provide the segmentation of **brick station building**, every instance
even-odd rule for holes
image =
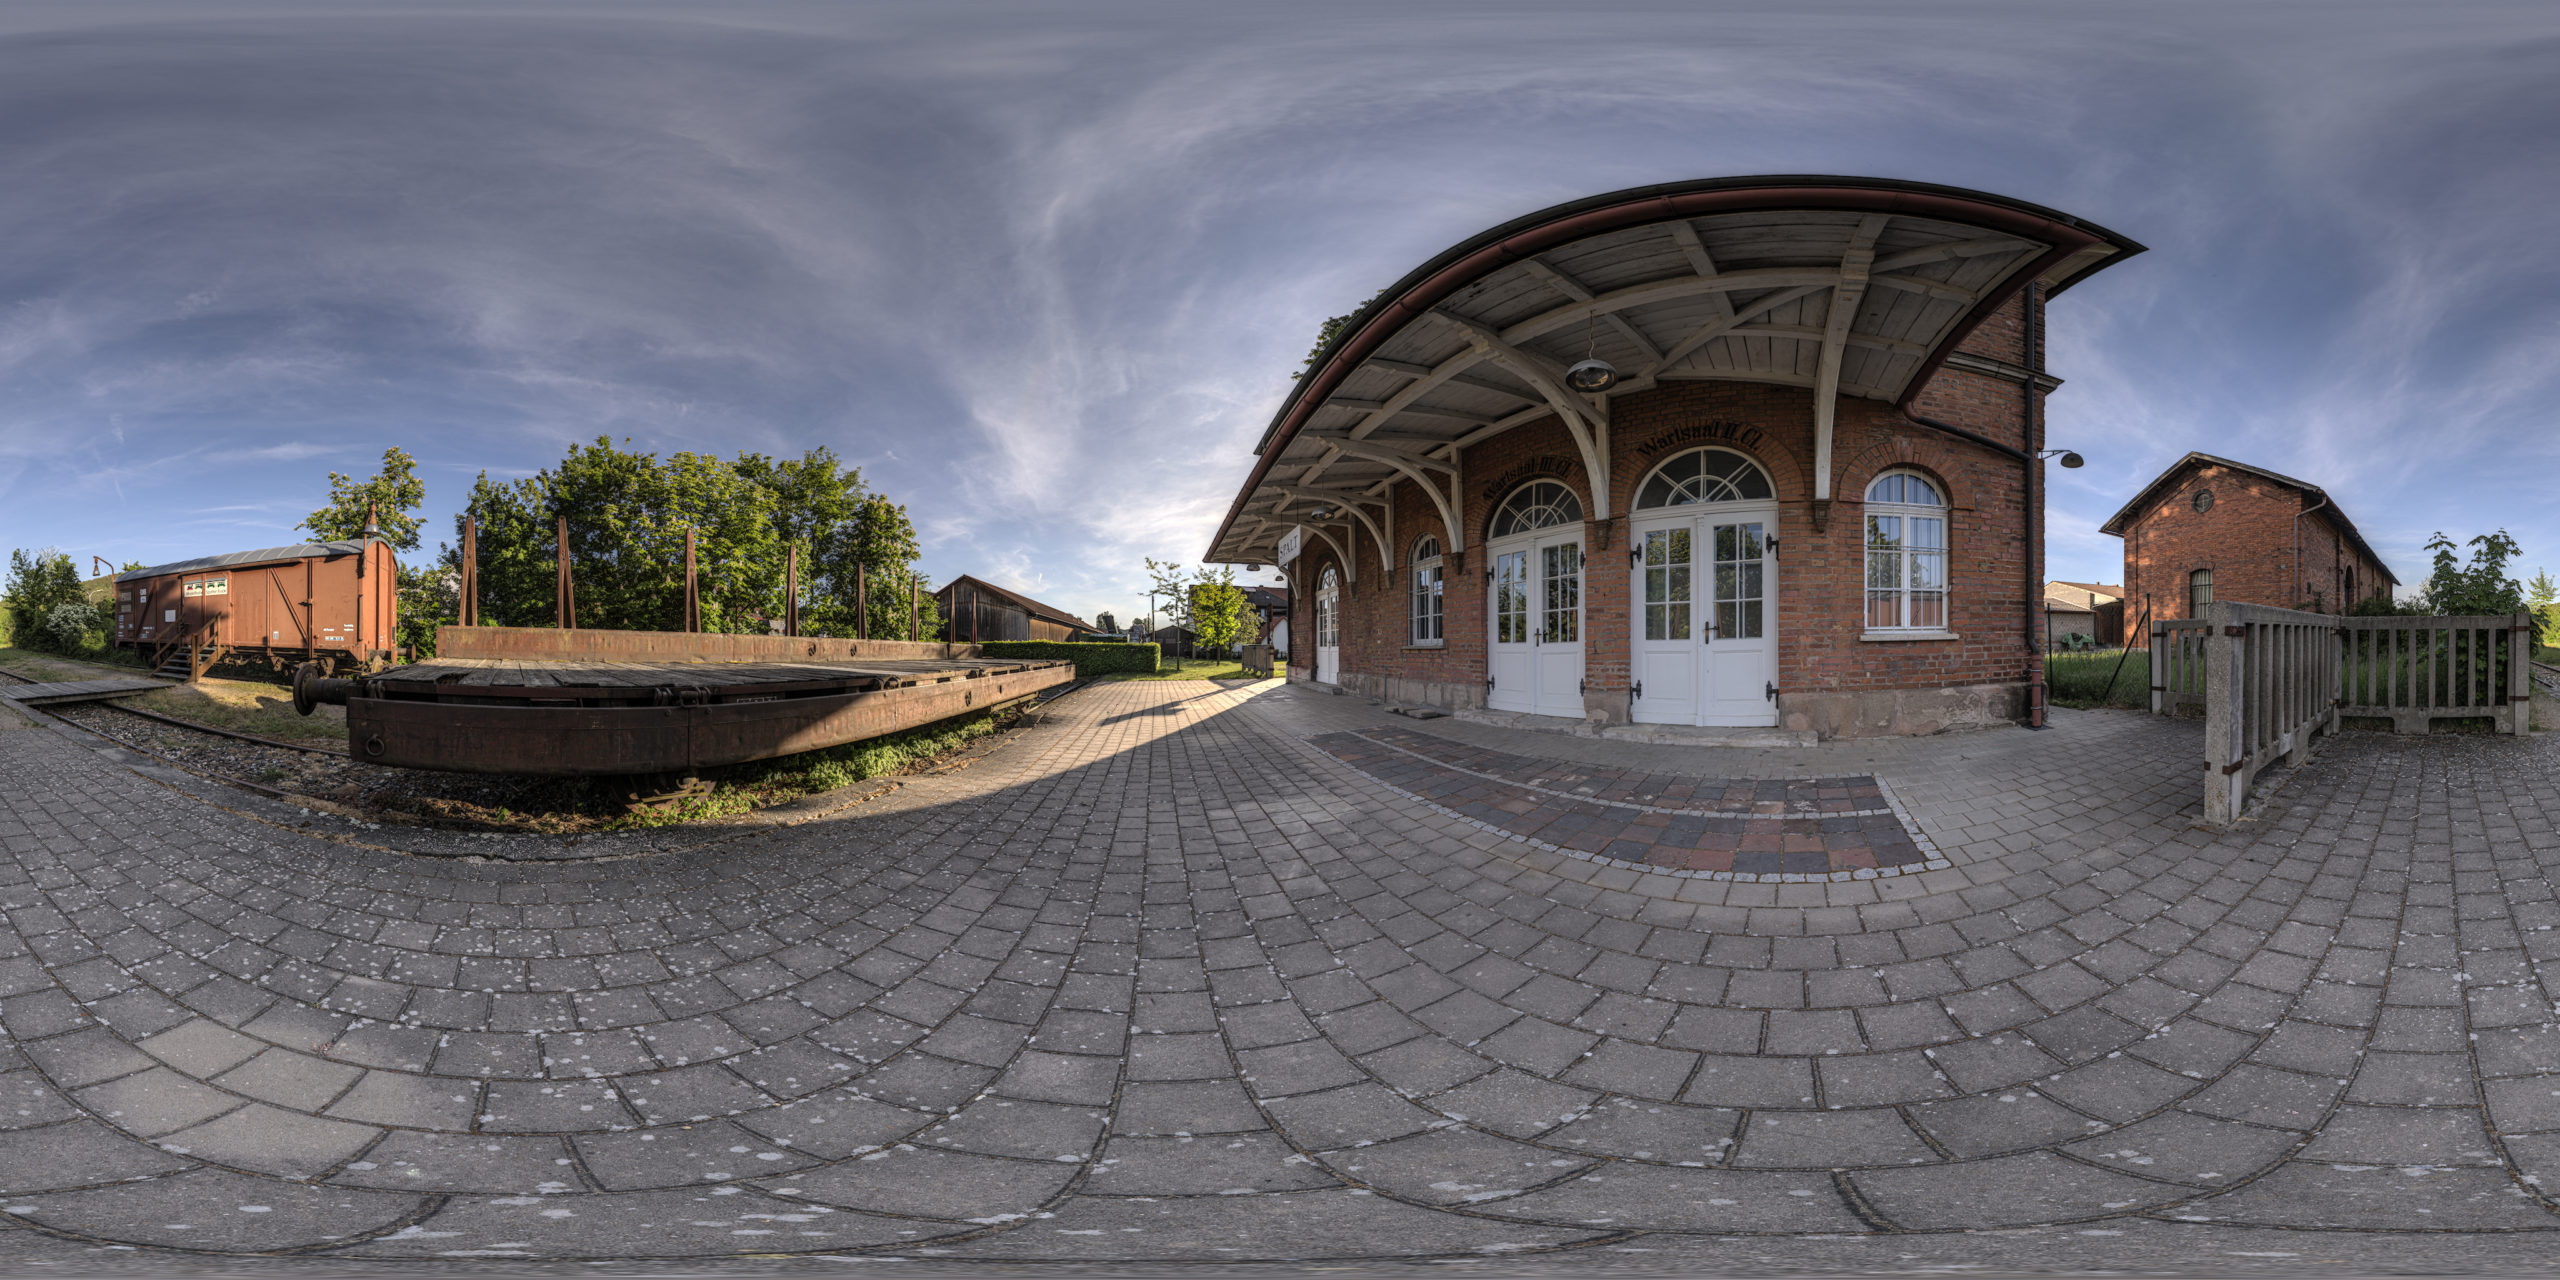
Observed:
[[[1552,208],[1487,231],[1423,264],[1367,305],[1319,355],[1274,416],[1208,559],[1280,565],[1290,577],[1297,648],[1290,675],[1404,703],[1596,722],[1785,727],[1829,737],[1910,733],[2026,719],[2038,703],[2043,423],[2045,302],[2142,246],[2072,216],[1995,195],[1915,183],[1829,176],[1707,180],[1610,193]]]
[[[2389,595],[2398,581],[2330,495],[2316,485],[2252,465],[2192,451],[2157,477],[2100,528],[2123,539],[2126,625],[2137,623],[2147,606],[2153,620],[2195,618],[2213,600],[2342,613],[2366,597]]]

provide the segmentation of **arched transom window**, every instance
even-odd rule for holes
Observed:
[[[1531,483],[1515,491],[1500,507],[1491,523],[1491,537],[1496,539],[1548,527],[1581,522],[1584,518],[1582,504],[1570,488],[1559,482],[1542,480]]]
[[[1442,551],[1437,539],[1426,535],[1415,544],[1412,556],[1410,638],[1412,643],[1420,645],[1439,644],[1442,639],[1444,581]]]
[[[1947,504],[1937,486],[1926,477],[1905,472],[1889,472],[1872,481],[1865,496],[1867,630],[1943,631],[1948,629]]]
[[[1701,448],[1678,455],[1659,466],[1640,489],[1635,507],[1639,510],[1695,504],[1771,498],[1774,491],[1766,475],[1754,462],[1740,454],[1725,449]]]

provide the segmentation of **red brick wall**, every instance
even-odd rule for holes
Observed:
[[[2318,605],[2335,612],[2352,602],[2346,591],[2350,569],[2356,597],[2388,588],[2377,562],[2357,551],[2316,508],[2318,500],[2289,485],[2217,465],[2196,464],[2128,524],[2124,536],[2124,568],[2129,618],[2138,617],[2147,602],[2155,619],[2190,618],[2189,583],[2193,570],[2212,570],[2215,600],[2290,608]],[[2210,510],[2200,513],[2191,505],[2197,492],[2206,488],[2215,494]]]
[[[1754,456],[1770,474],[1780,506],[1777,608],[1779,685],[1790,691],[1925,688],[2026,681],[2036,673],[2026,608],[2030,583],[2042,582],[2042,558],[2030,545],[2025,468],[2015,459],[1913,423],[1888,404],[1843,397],[1835,415],[1833,500],[1824,529],[1814,524],[1812,394],[1804,388],[1732,381],[1680,381],[1612,400],[1612,520],[1586,525],[1585,677],[1593,693],[1627,690],[1632,575],[1627,569],[1626,515],[1638,486],[1658,462],[1706,442]],[[1347,673],[1481,686],[1486,674],[1486,587],[1483,535],[1495,507],[1528,477],[1554,471],[1595,511],[1579,451],[1562,425],[1550,417],[1504,433],[1469,451],[1462,460],[1466,561],[1446,575],[1443,646],[1417,648],[1407,642],[1411,546],[1425,532],[1445,538],[1436,506],[1409,480],[1395,489],[1391,582],[1378,564],[1376,544],[1364,530],[1357,538],[1358,580],[1343,592],[1342,665]],[[1951,641],[1863,641],[1863,492],[1874,475],[1900,465],[1935,477],[1950,500]],[[2025,449],[2041,443],[2041,399],[2009,379],[1942,368],[1914,404],[1916,412]],[[2014,299],[1959,349],[2024,365],[2022,308]],[[1310,535],[1297,578],[1295,633],[1312,638],[1314,583],[1335,552]],[[1732,441],[1664,439],[1680,429],[1725,424],[1736,428]],[[1312,669],[1312,639],[1302,661]]]

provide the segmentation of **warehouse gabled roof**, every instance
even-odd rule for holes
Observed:
[[[2370,547],[2333,497],[2316,484],[2232,459],[2192,451],[2166,469],[2099,528],[2102,533],[2122,537],[2141,511],[2178,483],[2183,476],[2206,465],[2223,467],[2258,476],[2325,501],[2316,510],[2345,538],[2376,565],[2395,587],[2401,583],[2388,567],[2387,563]]]
[[[970,575],[962,574],[932,593],[937,597],[942,597],[962,582],[969,582],[985,592],[1014,602],[1031,615],[1067,625],[1078,630],[1090,631],[1095,629],[1091,624],[1073,614],[1051,607],[1015,591],[1001,587]]]
[[[334,557],[361,554],[367,543],[362,540],[343,540],[230,553],[171,563],[117,574],[115,581],[119,583],[201,570],[291,562],[314,557]]]
[[[1367,507],[1398,477],[1421,481],[1452,526],[1455,511],[1431,478],[1452,473],[1456,451],[1514,427],[1555,415],[1574,433],[1588,472],[1604,476],[1608,400],[1684,378],[1739,380],[1815,388],[1817,438],[1828,435],[1831,393],[1906,405],[1964,336],[2031,281],[2054,293],[2143,246],[2058,211],[1983,193],[1911,182],[1818,175],[1705,180],[1621,191],[1557,206],[1496,227],[1442,253],[1381,293],[1320,351],[1275,414],[1256,451],[1261,457],[1210,546],[1210,561],[1273,561],[1279,536],[1299,524],[1327,538],[1378,527]],[[1591,354],[1612,363],[1622,379],[1602,396],[1584,397],[1563,385],[1567,367]],[[1462,550],[1466,532],[1450,527],[1448,550]],[[1605,491],[1592,515],[1609,518]]]

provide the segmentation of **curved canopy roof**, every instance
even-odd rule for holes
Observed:
[[[1551,414],[1565,419],[1594,474],[1606,472],[1601,441],[1610,399],[1680,379],[1725,379],[1833,389],[1839,394],[1905,405],[1964,335],[2032,279],[2054,292],[2143,246],[2051,209],[1982,193],[1917,183],[1817,175],[1708,180],[1616,192],[1547,209],[1485,232],[1425,263],[1362,309],[1301,377],[1256,448],[1261,458],[1210,547],[1210,561],[1272,560],[1276,539],[1294,524],[1347,532],[1353,521],[1378,532],[1361,502],[1401,475],[1418,480],[1445,504],[1434,478],[1449,476],[1458,449]],[[1616,366],[1622,379],[1603,396],[1583,397],[1563,385],[1564,370],[1590,352]],[[1818,426],[1828,431],[1827,401],[1817,397]]]

